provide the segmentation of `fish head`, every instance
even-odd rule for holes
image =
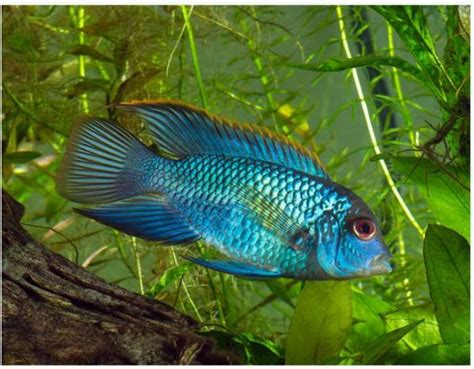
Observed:
[[[365,202],[348,189],[344,189],[344,194],[349,200],[348,211],[339,217],[335,225],[337,237],[333,237],[333,242],[318,246],[318,260],[319,264],[327,274],[334,278],[341,279],[346,279],[376,275],[388,273],[392,271],[390,260],[392,256],[385,244],[379,226],[375,217]]]
[[[356,217],[347,219],[340,242],[337,249],[335,264],[341,274],[348,278],[363,277],[388,273],[392,271],[390,260],[392,255],[388,250],[378,229],[378,225],[374,220],[367,217]]]

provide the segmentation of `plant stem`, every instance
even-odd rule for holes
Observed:
[[[85,26],[85,8],[81,6],[78,10],[77,27],[81,29]],[[85,61],[85,55],[79,55],[79,75],[83,80],[86,76]],[[84,113],[89,114],[89,105],[86,92],[80,95],[82,109]],[[81,31],[79,33],[79,44],[84,46],[85,42],[85,33]]]
[[[187,31],[189,44],[191,52],[195,75],[199,90],[201,101],[204,109],[207,109],[208,106],[203,82],[199,62],[195,40],[192,27],[190,20],[190,15],[192,11],[193,7],[192,6],[189,14],[185,5],[180,6],[182,12]]]
[[[181,42],[181,40],[188,26],[187,23],[185,23],[180,32],[177,39],[175,44],[172,50],[168,59],[165,71],[165,76],[168,77],[172,59],[173,59],[173,56]],[[201,94],[201,98],[202,100],[202,96]]]
[[[407,263],[406,258],[405,244],[402,231],[400,232],[398,236],[398,242],[400,254],[400,267],[402,271],[404,267],[405,267]],[[401,284],[403,289],[405,290],[405,295],[408,305],[413,306],[414,304],[412,296],[412,291],[410,287],[410,280],[407,276],[406,278],[404,278]]]
[[[187,285],[183,278],[182,283],[183,289],[199,321],[202,322],[204,321],[197,308],[189,292]],[[175,265],[178,266],[179,264],[174,248],[171,248],[171,252]]]
[[[18,99],[10,90],[5,83],[2,83],[2,89],[6,96],[8,96],[13,102],[20,112],[24,114],[34,121],[38,123],[42,126],[62,136],[65,134],[53,126],[50,126],[39,118],[31,111],[27,108],[25,104]]]
[[[413,148],[416,148],[416,137],[412,117],[409,110],[406,105],[402,90],[397,67],[392,67],[392,79],[394,88],[401,107],[401,113],[409,134],[410,141]],[[403,270],[407,263],[406,256],[406,249],[403,234],[400,230],[398,237],[398,246],[400,257],[400,268]],[[404,278],[402,282],[402,287],[405,291],[405,295],[408,305],[413,306],[412,292],[410,288],[410,282],[409,278]],[[394,40],[393,35],[393,27],[387,23],[387,29],[389,52],[389,56],[395,56]],[[415,151],[415,156],[417,152]]]
[[[217,290],[216,290],[214,282],[210,273],[209,269],[205,268],[206,274],[209,282],[209,286],[212,292],[214,299],[216,302],[217,308],[219,313],[219,317],[222,325],[226,327],[226,324],[222,307],[220,300],[217,295]],[[204,251],[202,247],[198,241],[197,246],[198,250],[201,255],[203,255]],[[222,277],[219,282],[223,283]],[[221,274],[221,271],[216,273]],[[224,291],[224,288],[222,284],[223,289]]]
[[[183,5],[179,7],[181,8],[187,31],[189,44],[190,46],[196,80],[198,84],[201,101],[203,108],[207,109],[208,105],[207,104],[206,94],[202,78],[194,35],[192,30],[192,26],[190,20],[190,15],[192,11],[193,7],[191,7],[189,14],[186,7],[187,6]],[[225,326],[225,320],[223,312],[222,305],[217,295],[217,292],[209,270],[206,267],[206,272],[211,290],[214,298],[216,302],[219,313],[219,316],[221,320],[221,324]],[[203,250],[200,244],[198,242],[197,245],[198,249],[201,255],[203,254]]]
[[[280,125],[276,113],[277,109],[275,101],[272,93],[269,89],[270,80],[265,72],[262,57],[258,55],[257,50],[257,44],[256,40],[258,36],[260,32],[260,28],[257,20],[255,23],[257,31],[257,36],[256,38],[248,37],[247,40],[248,47],[251,53],[253,61],[257,70],[259,74],[261,83],[267,100],[268,105],[270,109],[272,118],[274,125],[278,129],[283,129],[286,127],[280,127]],[[251,7],[253,17],[256,18],[256,12],[254,7]]]
[[[377,139],[373,127],[367,103],[362,89],[357,70],[352,67],[351,72],[358,97],[361,105],[367,128],[375,154],[379,155],[382,153],[377,141]],[[386,163],[384,159],[380,159],[378,162],[390,188],[411,225],[415,228],[422,239],[424,238],[424,232],[412,214],[398,190],[394,182]],[[341,6],[336,6],[336,10],[343,47],[347,58],[351,59],[352,57],[347,38],[344,25],[342,10]]]
[[[408,130],[410,141],[413,147],[416,147],[415,138],[415,131],[413,125],[413,121],[410,112],[407,107],[403,94],[400,80],[397,67],[392,67],[392,76],[393,86],[396,92],[401,108],[401,112]],[[389,51],[389,55],[393,57],[395,56],[394,44],[393,33],[393,27],[389,24],[387,24],[387,30]]]
[[[143,277],[141,265],[140,257],[135,237],[132,237],[132,248],[134,253],[135,261],[136,259],[137,277],[138,281],[141,295],[144,295],[145,293],[143,281]]]

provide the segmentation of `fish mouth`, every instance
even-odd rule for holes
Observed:
[[[370,275],[390,273],[393,269],[390,263],[390,260],[393,256],[390,252],[386,251],[376,256],[372,259],[370,261],[368,265],[368,271]]]

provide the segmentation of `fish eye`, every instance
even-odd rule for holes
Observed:
[[[362,218],[361,219],[357,219],[353,221],[352,226],[352,230],[353,232],[360,240],[367,241],[371,239],[375,236],[376,230],[376,228],[375,223],[368,219]]]

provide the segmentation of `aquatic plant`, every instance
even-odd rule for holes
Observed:
[[[468,7],[448,6],[302,7],[232,6],[228,7],[174,6],[95,7],[81,6],[8,6],[3,8],[3,181],[2,186],[26,206],[25,227],[55,251],[115,284],[169,303],[203,323],[203,333],[217,338],[219,343],[251,364],[300,364],[321,363],[344,364],[460,364],[469,362],[469,243],[470,223],[469,158],[470,62]],[[301,282],[281,279],[268,282],[246,280],[196,267],[179,256],[194,254],[191,248],[164,248],[121,234],[72,213],[72,204],[61,198],[55,190],[54,179],[72,124],[86,114],[116,119],[148,143],[141,123],[115,111],[115,102],[160,97],[177,98],[240,121],[247,121],[286,134],[319,154],[332,177],[364,198],[376,212],[383,225],[384,236],[394,254],[395,271],[389,275],[348,282]],[[198,253],[207,258],[216,252],[199,242]]]

